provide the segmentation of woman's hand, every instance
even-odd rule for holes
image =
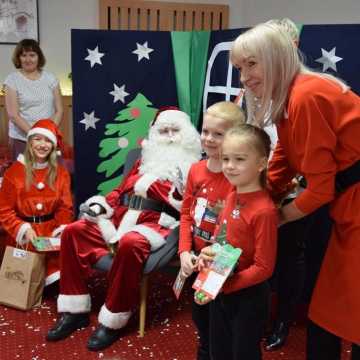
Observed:
[[[5,86],[5,101],[7,113],[10,120],[14,122],[16,126],[20,128],[25,134],[29,131],[31,127],[29,123],[23,118],[20,115],[19,111],[19,107],[17,93],[15,90],[7,86]]]
[[[34,228],[30,228],[25,232],[24,237],[22,242],[24,243],[22,244],[27,244],[28,242],[32,242],[37,236],[36,232],[32,229]]]
[[[207,246],[201,250],[201,252],[198,258],[198,270],[200,271],[204,268],[206,268],[210,266],[210,264],[213,260],[216,254],[213,250],[212,247],[213,246]]]
[[[181,268],[181,272],[184,277],[186,277],[190,276],[193,272],[196,266],[196,258],[194,255],[187,251],[185,251],[180,254]]]

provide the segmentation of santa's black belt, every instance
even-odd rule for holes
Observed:
[[[159,213],[164,212],[173,217],[177,219],[179,218],[179,212],[167,204],[163,202],[156,200],[147,198],[137,195],[129,195],[125,194],[121,199],[121,205],[126,206],[130,209],[139,210],[149,210],[159,212]]]
[[[52,213],[50,214],[49,214],[38,216],[20,216],[21,219],[27,222],[34,223],[42,223],[54,219],[54,214]]]
[[[354,163],[354,164],[347,168],[337,173],[335,179],[335,188],[337,193],[339,193],[343,192],[349,187],[360,181],[360,160],[359,160]]]
[[[193,226],[193,235],[201,238],[206,241],[210,241],[212,236],[212,234],[208,231],[206,231],[196,226]]]

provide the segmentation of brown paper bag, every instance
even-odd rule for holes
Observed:
[[[25,310],[41,304],[42,295],[44,286],[45,274],[45,255],[32,252],[18,248],[7,246],[5,252],[1,266],[0,273],[0,303],[6,305],[20,309]]]

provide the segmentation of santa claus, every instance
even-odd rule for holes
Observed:
[[[77,329],[85,327],[89,324],[89,315],[91,304],[87,281],[93,266],[100,258],[108,253],[110,248],[114,248],[115,252],[108,278],[108,289],[105,302],[101,309],[98,317],[99,325],[89,339],[87,347],[95,351],[106,348],[119,338],[121,329],[126,325],[138,300],[138,291],[144,265],[151,252],[162,246],[172,229],[178,225],[178,212],[180,208],[182,191],[190,165],[199,160],[201,151],[199,136],[186,113],[178,110],[166,110],[159,113],[152,124],[148,138],[143,141],[141,157],[135,164],[120,186],[104,197],[94,195],[80,208],[85,212],[84,218],[66,226],[61,238],[61,265],[60,294],[58,298],[58,311],[61,315],[54,327],[47,333],[47,341],[57,341],[67,337]]]

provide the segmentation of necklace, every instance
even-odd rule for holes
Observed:
[[[240,200],[237,198],[236,200],[235,207],[232,211],[231,215],[233,219],[239,219],[240,215],[240,209],[246,206],[246,202],[240,203]]]

